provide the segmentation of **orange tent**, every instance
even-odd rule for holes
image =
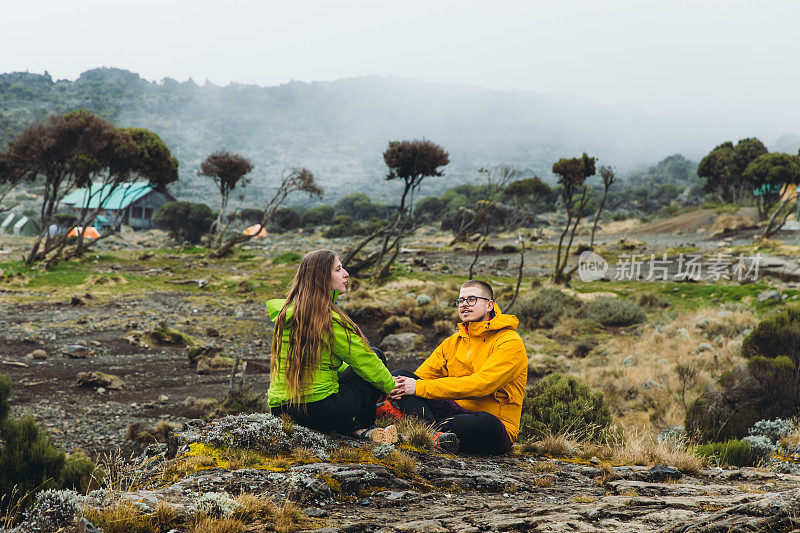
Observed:
[[[265,237],[268,235],[266,231],[260,224],[256,224],[247,228],[243,232],[244,234],[253,236],[257,237]]]
[[[81,233],[83,234],[83,238],[88,239],[97,239],[101,236],[95,227],[90,226],[85,228],[81,227],[75,227],[68,233],[67,237],[77,237]]]

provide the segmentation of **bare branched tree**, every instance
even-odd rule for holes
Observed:
[[[569,252],[588,201],[586,179],[595,174],[595,158],[587,156],[584,152],[581,158],[561,159],[553,165],[553,172],[559,176],[559,182],[562,186],[562,202],[567,213],[567,219],[559,239],[556,254],[556,261],[553,274],[553,283],[568,284],[572,272],[564,273],[569,256]],[[571,234],[565,248],[564,241],[568,233]]]
[[[600,204],[596,213],[591,233],[590,246],[593,250],[595,235],[599,220],[605,206],[608,195],[608,191],[615,181],[615,173],[612,167],[606,166],[600,166],[600,173],[603,180],[604,192]]]
[[[520,261],[518,268],[517,279],[514,296],[507,306],[503,309],[503,313],[509,313],[513,307],[517,299],[523,275],[525,246],[525,241],[520,230],[518,230],[518,238]]]
[[[208,156],[202,163],[198,175],[210,177],[214,182],[220,193],[220,207],[211,232],[214,236],[212,243],[212,249],[220,246],[223,236],[229,225],[225,217],[230,195],[236,187],[245,188],[249,181],[245,175],[252,171],[253,167],[251,161],[237,154],[226,151],[218,151]]]
[[[389,171],[386,177],[386,181],[402,180],[404,185],[400,198],[400,204],[385,226],[377,229],[357,243],[343,254],[344,260],[352,274],[369,266],[373,266],[373,277],[381,281],[388,276],[392,264],[399,254],[403,239],[415,231],[418,226],[412,215],[415,192],[426,177],[442,176],[444,171],[439,169],[449,163],[449,154],[440,146],[424,139],[409,141],[391,141],[383,156]],[[360,261],[353,261],[358,253],[365,249],[367,244],[376,240],[380,242],[379,249]]]
[[[316,183],[312,172],[304,168],[291,168],[282,170],[281,182],[272,198],[265,204],[259,226],[264,229],[274,216],[275,212],[283,203],[289,195],[295,192],[303,192],[311,196],[322,197],[324,191]],[[211,258],[220,258],[229,254],[236,245],[246,242],[254,238],[256,234],[251,235],[245,234],[237,234],[232,236],[215,248],[211,249],[207,255]]]

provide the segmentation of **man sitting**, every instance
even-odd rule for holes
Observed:
[[[441,449],[454,453],[460,450],[480,454],[505,454],[517,438],[520,422],[522,402],[526,385],[528,360],[523,342],[516,330],[519,321],[515,316],[502,314],[495,303],[492,288],[485,282],[470,279],[462,285],[459,296],[455,301],[461,321],[458,332],[442,342],[414,373],[404,370],[394,371],[396,385],[389,395],[390,399],[396,400],[400,411],[420,418],[440,431],[436,435]]]

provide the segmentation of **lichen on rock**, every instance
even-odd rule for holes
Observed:
[[[268,414],[257,414],[234,415],[221,418],[208,424],[199,434],[192,432],[183,432],[189,442],[199,441],[214,446],[221,446],[250,449],[269,454],[288,453],[299,447],[304,447],[314,453],[322,454],[327,450],[331,449],[335,446],[327,437],[318,432],[299,425],[291,425],[291,431],[287,431],[287,426],[281,418]],[[180,439],[182,433],[175,435]]]

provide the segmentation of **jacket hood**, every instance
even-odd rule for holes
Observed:
[[[515,315],[507,314],[503,314],[495,302],[493,306],[494,317],[486,321],[469,323],[468,331],[463,322],[458,324],[459,331],[459,335],[463,337],[480,335],[490,331],[495,331],[503,329],[515,330],[520,322]]]
[[[274,322],[283,307],[286,300],[278,298],[280,299],[271,299],[266,302],[266,307],[271,321]],[[331,290],[330,295],[333,302],[336,303],[340,292],[337,290]],[[293,315],[293,305],[291,305],[287,308],[286,317],[286,321],[290,320]]]

